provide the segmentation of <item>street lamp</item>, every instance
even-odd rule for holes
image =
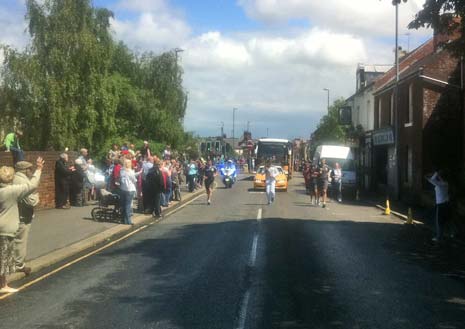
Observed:
[[[176,58],[176,64],[178,60],[178,53],[183,52],[184,50],[180,48],[175,48],[174,50]]]
[[[330,99],[329,101],[330,95],[330,89],[326,88],[322,89],[327,92],[327,111],[329,115]]]
[[[233,108],[233,133],[232,131],[233,135],[232,137],[233,139],[233,152],[235,149],[235,113],[237,110],[237,108]]]
[[[395,119],[394,124],[395,144],[394,148],[395,158],[395,170],[396,180],[395,193],[396,199],[400,199],[400,184],[401,180],[400,169],[400,158],[399,160],[400,152],[399,148],[400,140],[399,136],[400,130],[400,124],[398,106],[398,93],[400,76],[399,59],[399,47],[398,43],[399,27],[399,5],[402,1],[400,0],[393,0],[392,3],[395,7],[395,56],[396,76],[394,92],[394,117]],[[405,4],[408,0],[402,0]]]

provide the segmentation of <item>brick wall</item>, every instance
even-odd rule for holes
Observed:
[[[59,154],[62,152],[50,151],[39,152],[35,151],[27,151],[25,154],[25,160],[35,164],[37,157],[41,156],[45,162],[45,166],[42,174],[39,188],[40,202],[39,208],[51,208],[55,206],[55,194],[54,173],[55,163],[59,158]],[[11,153],[2,151],[0,154],[0,166],[12,166],[13,164]],[[78,155],[76,152],[69,152],[69,163],[71,164]]]

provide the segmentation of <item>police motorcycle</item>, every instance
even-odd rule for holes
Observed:
[[[226,188],[231,188],[234,183],[236,182],[237,174],[236,167],[232,160],[228,160],[225,165],[220,168],[220,172],[222,176],[222,181]]]

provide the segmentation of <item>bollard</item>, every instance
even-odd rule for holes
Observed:
[[[408,208],[408,212],[407,217],[406,224],[413,224],[413,220],[412,209],[410,208]]]
[[[359,189],[357,189],[356,192],[356,199],[355,197],[356,201],[360,201]]]
[[[384,215],[390,215],[391,213],[390,205],[389,200],[388,198],[386,201],[386,206],[385,210]]]

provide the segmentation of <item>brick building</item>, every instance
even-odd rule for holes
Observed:
[[[372,150],[372,188],[395,195],[398,191],[402,199],[417,203],[422,203],[426,189],[430,189],[423,176],[438,167],[453,170],[460,167],[463,156],[463,117],[462,90],[460,86],[461,69],[460,60],[438,46],[439,37],[434,37],[401,59],[397,101],[397,116],[395,112],[395,90],[396,72],[394,67],[374,83],[374,127],[371,144]],[[395,151],[395,143],[396,133],[398,133],[398,152]],[[399,170],[396,165],[396,155],[399,156]]]

